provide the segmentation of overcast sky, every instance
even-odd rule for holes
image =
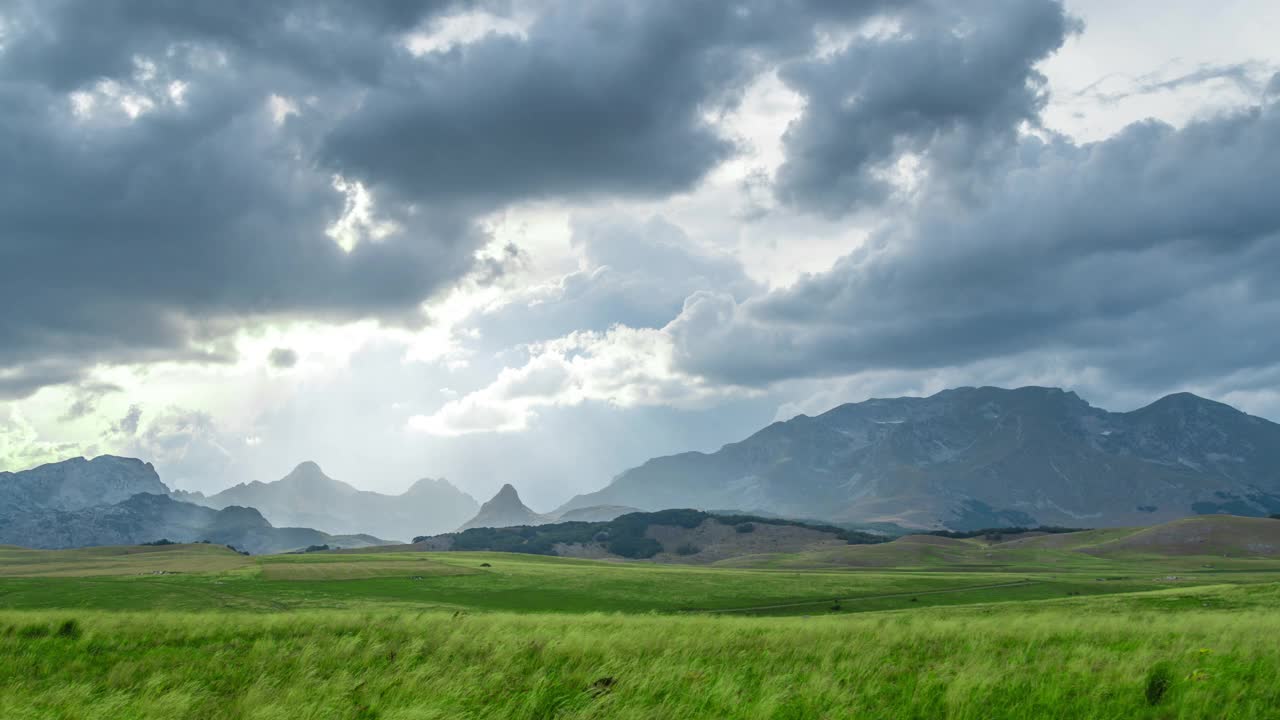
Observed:
[[[482,500],[508,481],[542,511],[654,455],[716,448],[774,421],[848,402],[977,384],[1064,386],[1106,409],[1128,410],[1186,389],[1280,421],[1280,4],[1270,0],[939,0],[543,1],[0,0],[0,471],[76,455],[127,454],[153,461],[169,486],[212,491],[243,481],[277,479],[303,459],[358,487],[398,493],[419,477],[445,477]]]

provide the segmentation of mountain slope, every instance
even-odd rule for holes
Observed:
[[[99,505],[118,503],[140,493],[167,494],[169,490],[160,480],[152,465],[136,459],[105,455],[89,460],[78,457],[17,472],[0,472],[0,516],[47,509],[60,510],[76,510]]]
[[[282,479],[270,483],[256,482],[240,484],[208,497],[191,494],[179,498],[215,508],[237,505],[256,508],[275,525],[306,526],[338,533],[368,533],[386,537],[406,539],[417,535],[451,530],[476,512],[478,505],[475,500],[444,480],[422,479],[399,496],[360,490],[329,477],[313,462],[303,462]]]
[[[653,510],[669,507],[730,507],[847,523],[894,522],[905,526],[965,529],[1003,525],[1134,526],[1216,511],[1255,516],[1280,511],[1280,426],[1190,394],[1172,395],[1131,413],[1114,413],[1091,406],[1074,394],[1053,388],[1030,387],[1013,390],[985,387],[948,390],[926,398],[878,399],[840,406],[817,417],[802,416],[774,424],[713,454],[693,453],[657,458],[619,475],[603,490],[574,498],[558,512],[611,503]]]
[[[485,527],[490,528],[498,528],[516,526],[532,526],[545,524],[553,521],[550,517],[536,513],[523,504],[515,488],[509,484],[505,484],[494,497],[483,505],[475,516],[457,529],[462,530]]]
[[[165,495],[142,493],[115,504],[68,510],[48,508],[31,510],[0,517],[0,544],[46,549],[109,545],[133,545],[165,539],[177,542],[207,541],[220,544],[228,544],[253,553],[273,553],[323,544],[357,547],[384,544],[371,536],[335,536],[308,528],[275,528],[254,509],[234,506],[218,510],[178,501]]]

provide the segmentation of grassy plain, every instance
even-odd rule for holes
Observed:
[[[827,557],[756,557],[744,568],[617,563],[489,553],[375,553],[244,557],[213,546],[90,549],[52,553],[0,547],[0,718],[17,718],[1005,718],[1280,718],[1280,560],[1214,556],[1093,555],[1036,543],[993,549],[976,541],[924,542],[928,550],[901,543],[895,565],[839,566]]]

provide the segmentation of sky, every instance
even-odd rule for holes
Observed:
[[[1173,391],[1191,391],[1280,422],[1280,45],[1280,5],[1270,0],[1090,0],[742,0],[735,2],[548,0],[300,0],[179,3],[162,0],[0,0],[0,471],[81,455],[122,454],[151,460],[170,487],[211,492],[244,481],[277,479],[306,459],[359,488],[396,493],[423,477],[444,477],[482,501],[508,481],[542,512],[655,455],[719,448],[775,421],[873,397],[927,394],[958,385],[1059,385],[1108,410],[1132,410]]]

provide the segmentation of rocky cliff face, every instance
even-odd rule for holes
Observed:
[[[77,457],[19,472],[0,472],[0,516],[34,510],[49,509],[68,511],[121,502],[139,493],[165,495],[169,490],[160,480],[152,465],[136,459],[105,455],[89,460]]]
[[[256,508],[275,525],[306,526],[337,533],[365,533],[406,540],[414,536],[451,530],[476,512],[478,505],[475,500],[444,480],[422,479],[398,496],[360,490],[327,476],[315,462],[303,462],[283,478],[269,483],[255,482],[240,484],[209,497],[190,495],[182,499],[215,508],[237,505]]]
[[[851,523],[892,522],[908,526],[962,529],[995,525],[1046,524],[1077,526],[1143,525],[1189,515],[1216,512],[1257,515],[1280,511],[1280,426],[1190,394],[1172,395],[1134,412],[1115,413],[1093,407],[1073,393],[1053,388],[958,388],[926,398],[879,399],[841,406],[816,417],[802,416],[772,425],[744,440],[710,454],[688,453],[655,459],[620,475],[602,491],[574,498],[562,510],[610,503],[652,509],[672,507],[738,508]]]

